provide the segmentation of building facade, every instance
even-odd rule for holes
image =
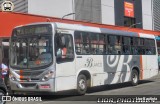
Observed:
[[[15,5],[14,12],[30,13],[31,14],[41,15],[57,17],[61,18],[65,15],[71,13],[75,13],[75,14],[64,17],[64,18],[77,20],[89,22],[107,24],[112,25],[125,26],[132,27],[141,28],[149,30],[155,30],[160,31],[160,0],[11,0],[14,4]],[[1,0],[0,3],[1,4],[4,0]]]

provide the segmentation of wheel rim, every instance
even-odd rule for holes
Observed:
[[[138,78],[137,74],[134,73],[133,75],[133,79],[132,77],[134,83],[137,83]]]
[[[86,88],[85,80],[84,79],[80,79],[79,82],[79,87],[82,91],[83,90]]]

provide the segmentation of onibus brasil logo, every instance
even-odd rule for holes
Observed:
[[[14,7],[14,5],[11,1],[8,0],[4,1],[1,5],[1,7],[2,11],[6,11],[9,12],[13,11]]]

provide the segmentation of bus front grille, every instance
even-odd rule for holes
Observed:
[[[27,78],[21,78],[20,80],[24,82],[33,82],[40,81],[40,78],[29,78],[25,77]]]
[[[36,83],[22,83],[20,84],[24,87],[36,87]]]
[[[32,72],[34,71],[30,72],[32,71],[25,71],[22,73],[18,72],[16,73],[24,77],[36,77],[42,74],[44,71],[38,71]]]

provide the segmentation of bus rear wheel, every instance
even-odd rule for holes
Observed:
[[[131,78],[131,84],[134,86],[138,85],[139,78],[139,74],[138,74],[137,70],[133,69],[132,71]]]
[[[82,74],[78,76],[77,83],[77,93],[80,95],[84,95],[86,93],[87,89],[87,83],[86,76]]]

